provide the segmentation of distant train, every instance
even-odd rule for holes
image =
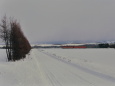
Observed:
[[[68,48],[87,48],[86,45],[82,44],[63,44],[65,45],[61,45],[61,48],[65,48],[63,49]]]

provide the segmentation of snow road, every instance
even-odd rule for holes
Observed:
[[[114,86],[115,84],[115,77],[110,75],[110,74],[107,73],[99,70],[95,70],[95,68],[89,66],[84,64],[75,63],[75,62],[70,59],[72,58],[66,57],[68,58],[61,56],[55,52],[55,53],[50,50],[46,49],[47,50],[43,49],[45,50],[33,50],[34,58],[35,62],[36,60],[36,66],[37,64],[39,69],[40,69],[42,77],[42,81],[44,82],[44,86],[77,86],[75,85],[82,86],[107,86],[109,85]],[[104,69],[103,67],[102,71]],[[49,52],[50,51],[52,52]]]

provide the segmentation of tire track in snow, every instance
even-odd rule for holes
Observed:
[[[58,56],[54,55],[53,54],[41,51],[39,51],[46,55],[48,55],[48,56],[58,60],[69,65],[71,65],[71,66],[83,71],[90,74],[105,80],[115,83],[115,77],[110,76],[96,71],[89,69],[74,63],[70,62],[67,61],[62,59],[58,58]]]
[[[38,68],[37,69],[38,73],[40,73],[42,81],[42,85],[43,84],[42,86],[51,86],[49,83],[49,81],[47,79],[43,70],[40,66],[40,62],[38,62],[38,60],[36,58],[37,54],[36,56],[36,53],[33,52],[32,55],[33,53],[33,58],[35,62],[35,64]],[[38,77],[40,77],[39,75]]]
[[[34,54],[34,56],[35,64],[36,64],[38,68],[38,72],[40,73],[42,77],[42,81],[44,81],[41,83],[44,83],[45,80],[45,85],[42,86],[62,86],[58,81],[54,75],[45,67],[45,69],[40,67],[40,62],[35,58],[38,56],[35,52]],[[42,52],[42,54],[43,54],[43,53]],[[38,75],[38,77],[39,77],[39,76]]]
[[[88,84],[88,86],[95,86],[90,81],[87,81],[86,79],[82,79],[82,78],[80,78],[80,76],[76,76],[72,73],[72,71],[68,71],[68,69],[65,69],[65,66],[67,66],[68,67],[69,66],[64,63],[62,65],[65,64],[66,65],[60,68],[64,68],[62,70],[60,70],[62,77],[60,75],[59,73],[53,72],[52,71],[50,67],[46,66],[48,64],[47,61],[49,62],[49,59],[51,61],[51,60],[53,61],[54,60],[56,61],[56,63],[58,63],[59,62],[60,65],[60,62],[54,59],[50,58],[49,56],[43,53],[42,53],[43,50],[38,50],[38,52],[41,52],[39,53],[40,56],[40,53],[43,54],[43,57],[44,57],[43,59],[42,58],[41,59],[39,58],[40,61],[43,61],[44,60],[44,58],[46,58],[46,56],[47,56],[47,59],[46,60],[47,60],[46,63],[41,64],[43,65],[43,69],[48,80],[49,79],[49,81],[51,81],[52,84],[53,86],[71,86],[72,85],[72,86],[76,86],[77,83],[76,83],[77,82],[79,83],[80,82],[84,83],[84,84]],[[59,77],[60,77],[63,79],[66,77],[66,79],[64,81],[62,80],[61,82],[59,78],[57,78],[58,76],[57,74],[59,74]],[[56,57],[60,59],[64,59],[61,57],[60,56]],[[63,75],[67,74],[64,78]],[[65,60],[68,62],[68,59]],[[67,85],[67,83],[71,85]],[[55,55],[54,53],[53,55]],[[54,62],[53,64],[55,64]],[[69,67],[71,67],[70,65]],[[44,64],[46,64],[44,65]],[[74,69],[76,69],[74,68]],[[64,72],[63,71],[64,70]],[[65,70],[67,70],[65,71]],[[64,82],[66,82],[64,83]],[[71,82],[73,82],[71,83]],[[51,64],[50,64],[51,65]],[[58,65],[58,64],[57,64]],[[59,67],[59,66],[58,67]],[[59,70],[58,70],[59,71]],[[64,73],[65,72],[65,73]],[[67,76],[67,77],[66,76]],[[67,79],[68,78],[68,79]],[[69,82],[69,83],[68,83]],[[75,83],[76,83],[76,84]],[[65,85],[66,84],[66,85]]]
[[[47,73],[48,78],[51,82],[53,86],[62,86],[58,81],[54,75],[50,72]]]
[[[70,73],[73,74],[73,75],[78,77],[82,80],[88,83],[92,86],[97,86],[95,85],[91,82],[86,79],[85,79],[77,74],[76,74],[72,72]]]

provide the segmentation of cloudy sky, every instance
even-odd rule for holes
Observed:
[[[115,0],[0,0],[0,18],[4,16],[5,14],[9,17],[15,17],[20,23],[22,27],[22,29],[25,35],[31,43],[38,41],[39,42],[44,42],[63,41],[71,41],[80,40],[85,41],[89,40],[94,41],[108,40],[113,41],[115,40]]]

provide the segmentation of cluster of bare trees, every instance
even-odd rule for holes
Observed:
[[[19,23],[15,20],[11,18],[8,20],[5,15],[1,21],[0,28],[0,38],[2,38],[5,43],[6,47],[6,52],[8,60],[8,61],[12,61],[19,60],[23,58],[25,58],[26,54],[28,54],[31,49],[31,47],[28,41],[21,30],[21,27]]]

